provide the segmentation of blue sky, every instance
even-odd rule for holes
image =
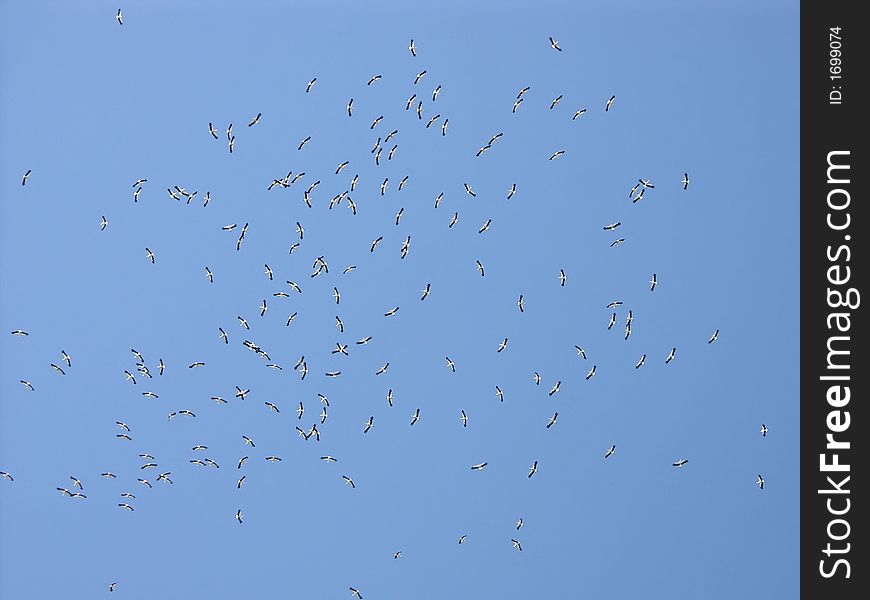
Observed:
[[[120,598],[347,596],[352,585],[367,598],[442,597],[791,598],[798,594],[798,249],[798,3],[619,2],[606,5],[479,3],[472,10],[437,1],[419,9],[387,2],[298,7],[276,2],[155,2],[9,3],[0,6],[0,363],[0,468],[15,478],[0,481],[0,598],[99,597],[115,581]],[[154,378],[127,382],[123,370],[137,373],[131,347],[141,352]],[[346,204],[327,208],[358,173],[354,216]],[[627,194],[640,177],[655,184],[637,204]],[[62,496],[55,487],[72,488],[71,475],[81,480],[86,500]],[[165,190],[176,185],[199,195],[189,204],[171,199]],[[265,189],[289,171],[306,175],[287,189]],[[322,441],[303,441],[294,430],[317,422]],[[267,351],[279,372],[241,344],[246,338]],[[371,145],[397,128],[376,166]],[[424,104],[422,121],[404,105],[414,92]],[[311,278],[313,259],[323,255],[330,272]],[[133,492],[133,513],[117,508],[122,492]],[[304,381],[292,367],[302,354],[310,370]],[[474,153],[499,131],[505,135],[479,158]],[[607,328],[612,300],[622,301],[613,330]],[[319,392],[329,398],[328,420],[321,426]],[[129,424],[131,441],[120,440],[115,420]],[[224,131],[230,122],[237,141],[229,155]],[[158,468],[142,470],[141,452],[153,455]],[[518,90],[531,86],[515,115],[511,112]],[[627,310],[633,313],[631,338],[622,339]],[[250,224],[240,252],[235,243],[242,224]],[[331,354],[336,342],[348,343],[349,356]],[[308,209],[302,193],[319,179]],[[244,401],[233,397],[236,386],[252,390]],[[147,177],[135,204],[132,183]],[[188,463],[206,456],[220,469]],[[197,417],[166,417],[183,408]],[[167,470],[174,484],[154,481]]]

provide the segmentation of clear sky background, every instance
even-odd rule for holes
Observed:
[[[352,585],[366,598],[795,598],[799,590],[798,2],[475,3],[473,8],[443,3],[330,2],[305,7],[275,2],[3,2],[0,8],[0,466],[15,480],[0,479],[0,598],[98,598],[116,581],[120,598],[349,597]],[[329,203],[358,173],[357,214]],[[141,352],[154,378],[127,382],[123,370],[136,371],[131,347]],[[83,501],[58,494],[73,475],[83,483]],[[639,177],[656,185],[636,204],[627,195]],[[265,189],[289,171],[306,175],[288,189]],[[293,428],[317,422],[322,441],[300,439]],[[189,205],[168,197],[174,184],[199,194]],[[279,372],[241,344],[247,338],[269,353]],[[396,128],[376,167],[371,147]],[[424,105],[422,121],[404,105],[414,92]],[[318,392],[329,398],[329,419],[320,426]],[[311,279],[313,260],[323,255],[330,271]],[[135,493],[134,512],[118,509],[122,492]],[[306,232],[298,250],[290,255],[297,220]],[[616,327],[607,331],[612,300],[621,300]],[[292,367],[303,354],[310,370],[304,382]],[[152,454],[159,468],[141,470],[140,452]],[[499,131],[505,135],[479,158],[474,153]],[[115,420],[129,424],[132,441],[120,440]],[[531,87],[516,115],[511,112],[518,90]],[[627,310],[633,311],[632,336],[622,339]],[[241,252],[234,247],[242,224],[250,223]],[[349,344],[349,356],[330,354],[337,341]],[[230,122],[237,140],[228,154],[225,130]],[[234,398],[235,385],[252,390],[244,401]],[[135,204],[132,183],[148,178]],[[220,469],[188,463],[209,456]],[[302,193],[317,179],[309,209]],[[411,235],[410,253],[400,259],[402,240]],[[197,417],[166,418],[184,408]],[[167,470],[174,484],[154,481]]]

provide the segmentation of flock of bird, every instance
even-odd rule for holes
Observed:
[[[135,476],[104,471],[98,475],[109,480],[122,477],[146,490],[158,485],[171,485],[184,474],[161,469],[156,457],[144,451],[138,454],[141,464]],[[318,394],[319,412],[309,426],[302,426],[302,418],[310,412],[302,400],[294,407],[295,429],[302,441],[317,443],[328,430],[330,403],[326,395]],[[131,365],[119,374],[134,390],[149,386],[150,381],[163,376],[167,366],[161,357],[150,364],[137,349],[131,349]],[[399,146],[394,141],[398,128],[382,136],[377,136],[369,152],[376,165],[392,160]],[[237,319],[243,338],[239,343],[262,359],[267,368],[281,371],[284,367],[273,360],[268,351],[245,337],[252,329],[252,322],[238,314]],[[344,204],[355,215],[360,206],[351,198],[360,184],[359,174],[350,179],[348,187],[330,200],[328,208],[333,209]],[[210,456],[207,445],[197,444],[191,448],[190,468],[220,469],[221,465]],[[72,500],[87,500],[83,479],[70,474],[68,483],[56,487],[57,492]],[[211,193],[200,194],[171,184],[166,191],[172,200],[189,204],[198,197],[207,208]],[[640,202],[657,187],[650,179],[638,178],[631,186],[628,196],[632,203]],[[330,354],[349,358],[352,348],[370,344],[374,336],[368,335],[357,340],[337,341]],[[267,190],[291,188],[308,175],[291,171],[268,182]],[[72,356],[61,348],[49,367],[58,375],[63,376],[74,369]],[[308,279],[315,279],[330,274],[330,265],[325,255],[316,252]],[[249,223],[224,225],[222,230],[234,233],[236,251],[242,251]],[[421,123],[426,108],[420,91],[403,102],[406,111],[413,110]],[[134,512],[138,506],[136,494],[125,490],[117,500],[118,510]],[[286,287],[272,294],[276,301],[303,293],[298,281],[286,280]],[[605,307],[610,313],[606,327],[609,331],[616,325],[624,305],[623,300],[614,300]],[[132,442],[134,433],[132,426],[118,419],[114,435],[121,442]],[[588,358],[586,349],[576,344],[575,350],[580,360],[592,362],[585,374],[586,381],[597,375],[598,364]],[[303,354],[291,368],[303,380],[312,373],[309,361]],[[322,181],[316,179],[303,190],[302,200],[309,209],[315,205],[314,191]],[[425,122],[428,129],[439,121],[441,136],[448,134],[448,118],[437,112]],[[234,487],[240,490],[248,478],[242,471],[250,456],[239,457],[235,467],[239,475]],[[289,254],[301,251],[306,231],[298,221],[295,227],[297,240],[290,246]],[[132,202],[137,203],[149,179],[139,177],[133,184]],[[527,85],[517,93],[511,113],[517,113],[532,88]],[[225,129],[227,152],[236,152],[236,138],[231,123]],[[191,409],[177,409],[167,414],[167,420],[197,417]],[[499,132],[477,150],[476,157],[490,151],[504,134]],[[229,345],[234,336],[221,326],[216,326],[218,344]],[[628,309],[624,316],[624,339],[628,340],[632,332],[633,312]],[[368,193],[386,195],[390,188],[390,179],[386,177]],[[245,449],[256,449],[255,438],[240,432],[238,439]],[[242,403],[252,393],[250,388],[235,387],[234,399]],[[158,255],[149,247],[144,247],[144,259],[151,265],[159,265]],[[400,260],[410,254],[412,235],[407,235],[399,250]],[[19,382],[29,392],[38,394],[38,382],[22,377]],[[673,347],[660,359],[665,366],[677,359],[677,347]],[[687,192],[690,181],[688,173],[683,173],[681,181],[675,178],[674,186]],[[339,309],[343,298],[337,285],[332,285],[331,298]],[[523,551],[522,542],[513,534],[504,537],[519,553]],[[340,473],[340,479],[352,490],[358,486],[349,473]],[[264,263],[263,272],[269,283],[277,276],[277,270]],[[368,434],[376,424],[373,414],[362,425],[361,434]],[[560,287],[566,287],[568,276],[563,267],[555,276]],[[488,461],[469,462],[471,471],[480,472],[487,468]],[[332,175],[337,177],[352,163],[348,159],[338,163]],[[342,376],[341,369],[320,370],[320,376],[331,378]],[[219,141],[220,135],[212,122],[203,135]],[[548,397],[559,393],[563,381],[556,379],[548,389]],[[368,128],[374,133],[385,121],[385,115],[378,115]],[[610,95],[601,108],[605,113],[614,110],[615,95]],[[261,318],[273,307],[264,297],[258,307]],[[671,464],[675,469],[683,469],[690,461],[684,457],[677,457]],[[409,425],[413,426],[421,419],[422,411],[418,406],[410,416]],[[659,283],[657,273],[651,273],[648,292],[654,293]],[[501,354],[509,348],[509,337],[504,337],[494,349]],[[428,97],[434,107],[443,88],[439,84]],[[240,506],[232,516],[240,526],[245,522],[245,514]],[[444,356],[444,366],[455,374],[458,365],[448,356]],[[345,321],[337,314],[334,325],[341,336],[345,331]],[[602,451],[603,459],[610,459],[616,454],[616,443]],[[462,409],[458,416],[462,429],[469,426],[469,415]],[[518,311],[523,314],[527,309],[524,295],[520,294],[516,301]],[[262,401],[267,410],[279,414],[282,409],[274,402]],[[368,252],[375,253],[384,238],[380,235],[371,242]],[[538,473],[539,462],[535,459],[528,468],[527,479]],[[324,453],[319,459],[327,464],[339,463],[339,458]],[[304,94],[315,93],[316,76],[304,86]],[[608,233],[615,232],[623,224],[613,221],[602,228]],[[431,282],[421,290],[420,301],[425,303],[431,292]],[[143,398],[156,399],[160,396],[149,388],[139,392]],[[354,118],[354,101],[352,97],[346,104],[347,118]],[[246,125],[252,127],[260,125],[263,114],[257,113]],[[383,312],[383,317],[390,318],[400,313],[397,305]],[[555,411],[546,423],[546,430],[556,425],[559,413]],[[412,80],[416,87],[425,77],[428,70],[422,69]],[[477,194],[468,182],[461,182],[466,194],[475,198]],[[418,47],[412,38],[407,47],[412,57],[417,57]],[[367,86],[377,85],[384,75],[375,73],[367,82]],[[480,260],[474,259],[479,276],[486,277],[486,269]],[[186,365],[189,369],[206,368],[206,362],[198,360]],[[215,281],[215,273],[205,265],[204,274],[210,284]],[[290,327],[299,316],[297,310],[287,317],[285,326]],[[399,208],[393,223],[400,227],[405,208]],[[637,370],[647,364],[647,355],[643,354],[633,367]],[[296,150],[301,152],[312,139],[310,135],[299,142]],[[26,329],[15,329],[11,335],[23,338],[30,336]],[[379,376],[387,373],[391,363],[385,362],[374,374]],[[550,36],[549,43],[554,51],[563,52],[558,41]],[[517,194],[517,184],[513,182],[507,193],[508,201]],[[493,220],[489,219],[476,231],[483,235],[490,227]],[[274,463],[283,460],[280,456],[268,454],[262,460]],[[452,228],[458,223],[459,213],[454,211],[447,228]],[[388,406],[393,407],[394,395],[391,387],[385,396]],[[33,175],[29,168],[20,180],[25,187]],[[355,598],[363,599],[363,593],[351,585],[348,589]],[[495,393],[498,400],[504,402],[505,392],[496,384]],[[713,345],[720,337],[716,328],[706,342]],[[12,472],[0,471],[0,476],[11,482],[15,480]],[[557,150],[548,157],[553,161],[565,154],[565,150]],[[457,538],[460,545],[468,542],[468,533],[462,532]],[[109,220],[101,215],[99,229],[107,230]],[[563,100],[561,94],[549,104],[552,111]],[[216,395],[210,399],[220,405],[231,401]],[[542,378],[538,372],[533,372],[534,385],[541,386]],[[405,174],[396,188],[401,191],[410,177]],[[581,108],[574,113],[572,121],[584,115],[587,108]],[[356,269],[356,265],[348,265],[341,273],[346,276]],[[758,473],[756,484],[764,490],[765,479]],[[618,236],[609,246],[616,247],[626,240]],[[514,531],[520,531],[525,522],[519,517]],[[768,426],[761,424],[760,435],[767,437]],[[141,474],[156,473],[152,483]],[[116,18],[119,25],[125,24],[119,9]],[[443,192],[434,201],[437,210],[443,198]],[[108,590],[115,591],[118,582],[111,582]],[[403,553],[397,549],[392,556],[400,559]]]

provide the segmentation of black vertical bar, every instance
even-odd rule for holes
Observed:
[[[801,593],[808,598],[852,599],[868,592],[868,548],[860,542],[866,499],[856,488],[867,489],[866,471],[858,460],[858,452],[867,453],[861,434],[866,431],[864,403],[867,391],[861,360],[865,331],[861,293],[866,290],[865,236],[870,235],[866,203],[870,195],[866,180],[866,154],[862,140],[869,128],[863,114],[869,109],[863,80],[867,77],[863,23],[858,16],[859,3],[815,1],[801,4],[801,491]]]

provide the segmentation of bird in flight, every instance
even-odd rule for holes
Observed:
[[[561,382],[559,379],[553,386],[550,390],[547,396],[551,396],[559,392],[561,384]]]
[[[758,474],[757,477],[756,483],[762,491],[764,489],[764,485],[765,481],[762,475]]]
[[[449,357],[445,357],[447,364],[447,365],[455,374],[456,369],[455,368],[455,364]]]
[[[613,95],[607,100],[605,108],[605,112],[609,112],[609,111],[612,106],[613,102],[615,99],[615,95]]]
[[[605,459],[608,458],[614,454],[615,450],[615,445],[611,445],[611,446],[606,452],[604,456]]]
[[[586,107],[581,109],[577,110],[572,118],[572,120],[576,120],[576,119],[587,111]]]
[[[675,467],[680,468],[681,468],[689,461],[686,459],[680,459],[671,464]]]
[[[116,20],[118,21],[119,25],[123,25],[123,17],[122,10],[118,9],[116,16]]]
[[[504,349],[505,350],[508,344],[508,339],[507,337],[503,339],[503,340],[498,347],[497,352],[497,353],[501,353]]]
[[[646,358],[646,354],[643,354],[635,366],[635,369],[637,369],[644,365],[645,363]]]
[[[248,123],[248,127],[254,126],[255,125],[259,123],[261,117],[261,113],[257,113],[257,115]]]
[[[518,551],[522,551],[522,547],[520,542],[519,541],[515,539],[511,539],[511,541],[513,545]]]
[[[25,186],[32,172],[32,170],[28,169],[23,176],[21,186]]]
[[[520,294],[517,303],[520,312],[524,312],[525,303],[523,294]]]
[[[681,182],[683,186],[683,189],[686,190],[690,182],[689,177],[687,173],[684,173],[684,176],[682,181]]]
[[[549,37],[549,41],[552,48],[558,51],[562,51],[562,50],[559,46],[559,42],[552,37]]]
[[[468,422],[468,418],[463,408],[460,413],[460,421],[462,422],[463,426],[463,427],[467,427]]]
[[[716,329],[708,340],[708,344],[710,344],[714,342],[718,339],[719,333],[719,329]]]
[[[349,587],[351,594],[359,600],[362,600],[362,596],[359,590],[353,587]]]
[[[311,80],[308,83],[306,87],[306,93],[309,93],[313,87],[317,80],[317,78],[316,77]]]
[[[565,150],[558,150],[551,155],[548,160],[553,160],[561,156],[565,153]]]
[[[546,427],[548,429],[552,427],[556,422],[558,417],[558,412],[554,412],[553,416],[549,419],[547,424]]]
[[[528,478],[531,478],[537,471],[538,462],[539,461],[535,460],[529,469]]]
[[[650,284],[650,291],[654,291],[654,290],[657,285],[657,278],[655,273],[653,273],[651,278],[649,282]]]
[[[672,348],[667,357],[665,363],[666,364],[670,363],[675,357],[676,347]]]
[[[484,469],[487,465],[489,463],[485,462],[483,462],[471,466],[471,469],[479,471]]]
[[[768,432],[768,429],[766,425],[764,424],[762,424],[760,430],[762,437],[766,437]]]
[[[467,534],[463,534],[458,538],[458,542],[459,544],[463,544],[467,538]]]
[[[416,57],[416,46],[413,38],[411,38],[409,44],[408,49],[412,55],[412,56]]]
[[[342,477],[345,481],[346,485],[348,485],[353,488],[355,488],[355,484],[351,478],[345,475],[342,475]]]
[[[146,246],[145,251],[146,249],[146,257],[150,260],[152,264],[155,264],[155,256],[153,252],[148,248]]]
[[[410,423],[410,427],[417,423],[419,419],[421,410],[420,408],[417,408],[412,416]]]

